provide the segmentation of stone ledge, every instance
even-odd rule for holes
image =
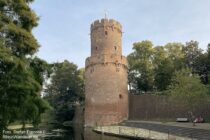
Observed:
[[[131,127],[121,126],[100,126],[96,127],[92,130],[98,133],[109,135],[113,135],[122,137],[135,138],[147,139],[160,140],[192,140],[191,138],[178,136],[169,134],[168,133],[164,133],[156,131],[152,131],[147,129]]]

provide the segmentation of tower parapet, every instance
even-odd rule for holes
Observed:
[[[97,20],[92,23],[91,26],[91,31],[97,29],[97,28],[103,26],[101,27],[105,26],[108,27],[113,28],[113,27],[121,32],[122,28],[121,24],[119,22],[112,19],[100,19],[102,20]]]

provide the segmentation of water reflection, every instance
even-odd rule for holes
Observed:
[[[76,126],[72,127],[66,128],[66,131],[63,131],[60,137],[56,137],[59,135],[55,134],[51,136],[53,137],[46,137],[42,140],[128,140],[130,139],[121,138],[110,136],[99,134],[96,133],[91,130],[93,129],[88,128],[84,128],[81,126]]]

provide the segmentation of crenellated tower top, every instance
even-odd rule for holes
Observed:
[[[121,31],[122,27],[122,25],[117,21],[112,19],[102,18],[104,19],[94,21],[91,25],[91,31],[100,27],[106,26],[107,27],[113,27]]]

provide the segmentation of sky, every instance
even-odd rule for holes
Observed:
[[[191,40],[195,40],[199,42],[199,47],[206,51],[208,42],[210,44],[210,0],[36,0],[31,5],[31,7],[36,13],[40,19],[39,22],[39,26],[34,29],[33,32],[41,47],[36,55],[50,63],[57,62],[61,62],[64,60],[68,60],[76,64],[80,68],[85,67],[85,60],[90,54],[90,24],[94,21],[98,19],[104,18],[106,12],[108,18],[117,20],[123,25],[123,35],[122,39],[123,55],[127,55],[132,52],[132,47],[134,42],[138,42],[144,40],[149,40],[153,42],[154,46],[160,45],[164,45],[170,42],[179,42],[184,43]]]

